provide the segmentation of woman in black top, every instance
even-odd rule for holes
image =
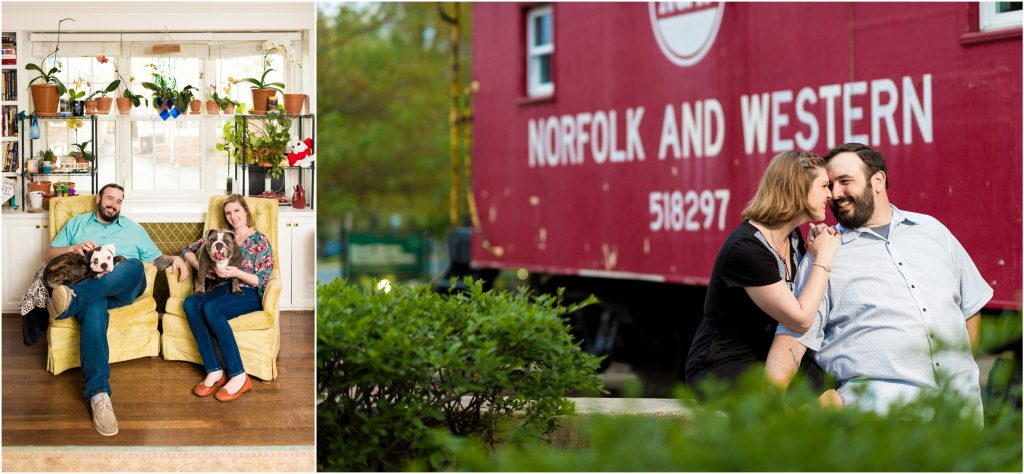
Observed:
[[[839,234],[830,228],[819,227],[818,235],[807,246],[816,257],[807,284],[798,298],[793,293],[793,279],[797,265],[806,249],[799,227],[808,222],[824,220],[826,206],[831,197],[823,160],[812,153],[790,151],[777,154],[770,162],[751,201],[741,214],[745,221],[730,234],[716,258],[709,283],[702,320],[692,342],[686,365],[686,382],[693,386],[709,375],[731,382],[754,364],[765,362],[778,322],[796,331],[808,330],[823,298],[832,259],[839,245]]]

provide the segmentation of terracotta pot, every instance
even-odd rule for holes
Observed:
[[[29,192],[40,191],[46,194],[50,194],[51,185],[51,181],[33,181],[29,183]]]
[[[253,106],[252,113],[255,114],[261,115],[266,113],[268,105],[268,98],[276,94],[277,91],[273,89],[251,89],[253,100]]]
[[[292,115],[301,115],[306,98],[305,94],[284,94],[284,105],[286,113]]]
[[[88,100],[84,101],[85,107],[85,115],[96,115],[98,111],[97,108],[97,102],[94,100]]]
[[[215,115],[219,114],[220,110],[219,106],[216,101],[212,100],[205,100],[205,107],[206,113],[211,115]]]
[[[202,103],[200,100],[194,100],[189,102],[189,113],[194,114],[199,114]]]
[[[225,107],[224,112],[227,114],[234,114],[236,108],[235,104],[232,103],[227,105],[227,107]]]
[[[124,97],[120,97],[115,99],[116,101],[118,110],[121,115],[126,115],[130,114],[133,105],[130,99]]]
[[[97,109],[99,114],[109,114],[113,103],[113,98],[107,97],[101,97],[96,99]]]
[[[57,90],[57,86],[52,84],[34,84],[30,86],[35,113],[43,115],[55,115],[57,111],[57,105],[58,99]]]

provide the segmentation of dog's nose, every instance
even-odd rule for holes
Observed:
[[[102,263],[101,266],[102,269],[106,269],[108,266],[108,264],[106,263]]]
[[[214,244],[214,248],[218,250],[221,250],[224,246],[225,245],[221,242],[217,242]]]

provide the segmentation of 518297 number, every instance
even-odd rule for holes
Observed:
[[[717,218],[717,230],[725,230],[725,217],[730,197],[730,191],[726,189],[716,189],[699,191],[654,191],[649,194],[649,209],[651,216],[650,227],[651,231],[697,231],[709,229]]]

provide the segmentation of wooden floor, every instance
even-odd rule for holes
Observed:
[[[84,385],[81,369],[72,369],[55,376],[46,371],[46,338],[29,348],[22,343],[20,315],[4,313],[2,322],[2,445],[7,446],[227,446],[314,445],[315,414],[314,393],[315,344],[313,311],[281,312],[281,349],[278,361],[279,377],[269,384],[252,377],[253,389],[234,401],[221,403],[212,397],[200,398],[193,395],[190,389],[204,377],[203,367],[186,362],[147,358],[111,364],[112,403],[119,423],[119,435],[104,438],[92,428],[90,410],[81,393]]]

